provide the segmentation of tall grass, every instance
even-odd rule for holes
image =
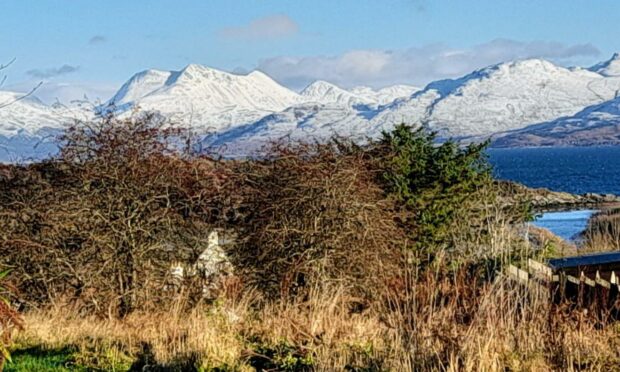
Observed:
[[[28,312],[25,317],[27,328],[15,339],[20,349],[34,345],[54,349],[69,345],[77,348],[76,361],[82,365],[109,370],[113,367],[122,370],[142,359],[148,349],[151,365],[171,366],[180,360],[192,360],[196,367],[235,370],[252,370],[260,367],[281,370],[382,370],[405,371],[434,370],[460,371],[551,370],[613,370],[620,362],[620,338],[616,327],[600,328],[589,322],[585,314],[577,312],[568,316],[548,303],[548,296],[539,288],[524,288],[500,275],[496,280],[480,289],[473,303],[465,305],[459,293],[471,291],[467,283],[436,282],[431,278],[417,283],[389,309],[352,311],[352,299],[346,297],[346,287],[314,289],[305,300],[271,302],[258,309],[254,306],[256,293],[246,293],[240,302],[223,301],[215,306],[194,308],[189,314],[177,307],[155,313],[136,312],[123,319],[106,319],[81,316],[64,307]],[[436,296],[440,293],[449,296],[445,301]]]
[[[584,247],[589,251],[595,252],[602,251],[615,251],[620,250],[620,208],[609,208],[598,212],[589,220],[588,225],[584,233]]]

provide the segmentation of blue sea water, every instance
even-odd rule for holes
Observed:
[[[580,210],[544,213],[541,217],[538,218],[532,223],[536,226],[548,229],[558,236],[566,240],[576,240],[578,234],[586,229],[588,220],[596,211],[591,209],[584,210]]]
[[[620,147],[579,147],[575,148],[529,148],[507,149],[488,149],[489,159],[494,167],[495,176],[500,179],[504,179],[516,181],[531,187],[543,187],[557,191],[564,191],[579,194],[591,192],[604,194],[608,193],[620,195]],[[570,240],[585,229],[593,210],[575,210],[571,211],[545,213],[534,222],[535,225],[546,228],[565,239]]]
[[[620,147],[606,146],[602,147],[530,148],[502,149],[488,149],[489,161],[494,165],[495,174],[497,178],[517,181],[531,187],[543,187],[558,191],[564,191],[579,194],[590,192],[601,193],[608,193],[620,195]]]

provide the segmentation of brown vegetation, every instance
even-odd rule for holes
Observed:
[[[233,161],[192,155],[190,136],[154,115],[146,114],[129,119],[103,118],[99,123],[79,123],[65,134],[62,154],[49,162],[0,168],[0,264],[12,268],[27,326],[15,339],[19,348],[74,346],[75,362],[90,368],[143,370],[147,365],[180,370],[346,370],[355,371],[604,369],[618,363],[620,340],[611,327],[597,329],[584,313],[551,305],[548,293],[522,287],[502,275],[504,265],[549,253],[531,246],[520,234],[519,224],[528,217],[527,203],[506,203],[481,158],[482,145],[462,150],[450,143],[435,148],[431,137],[401,125],[395,135],[362,148],[341,141],[323,145],[273,146],[265,158]],[[216,228],[235,238],[224,247],[236,273],[220,282],[217,300],[205,299],[202,291],[205,278],[189,278],[172,286],[171,263],[191,266],[205,249],[209,233]]]
[[[16,293],[14,286],[6,281],[6,277],[10,272],[8,269],[0,273],[0,370],[2,370],[5,363],[8,359],[10,362],[10,350],[12,339],[15,331],[23,330],[23,320],[21,314],[11,305],[11,301],[13,300]]]
[[[39,306],[65,297],[80,303],[82,311],[124,316],[138,307],[159,305],[154,303],[166,295],[162,292],[172,261],[191,261],[199,254],[214,220],[213,211],[220,211],[217,192],[221,186],[223,174],[214,162],[206,161],[190,161],[178,156],[168,156],[174,131],[162,128],[153,115],[120,122],[113,118],[107,118],[96,128],[79,125],[66,135],[66,145],[59,159],[26,167],[7,168],[1,180],[0,253],[4,265],[14,270],[12,274],[20,279],[19,288],[22,300],[33,306]]]
[[[616,251],[620,250],[620,208],[614,207],[610,207],[602,210],[593,215],[589,221],[586,229],[583,234],[584,246],[587,250],[595,252],[598,251]]]
[[[384,193],[377,183],[377,170],[373,168],[373,159],[364,152],[327,145],[316,145],[293,148],[273,148],[274,157],[266,160],[243,162],[232,166],[239,177],[233,181],[241,186],[234,191],[240,198],[240,210],[242,217],[235,220],[233,227],[237,236],[236,246],[230,251],[232,260],[249,284],[256,285],[266,294],[286,297],[304,287],[308,287],[331,280],[348,283],[361,295],[372,296],[377,286],[399,267],[406,238],[394,218],[395,204],[384,197]]]

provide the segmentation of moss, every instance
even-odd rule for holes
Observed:
[[[42,371],[85,371],[90,370],[86,367],[76,363],[76,357],[77,349],[70,347],[66,347],[55,349],[46,349],[39,347],[31,347],[31,348],[16,350],[12,352],[12,363],[5,364],[5,371],[13,372]]]

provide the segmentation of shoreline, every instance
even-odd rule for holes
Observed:
[[[531,188],[520,183],[512,181],[498,180],[498,184],[503,190],[503,197],[507,199],[507,202],[514,202],[515,199],[522,198],[528,200],[534,213],[538,213],[584,209],[606,209],[620,206],[620,196],[612,194],[589,193],[579,194],[574,194],[567,192],[559,191],[555,191],[545,188]]]

